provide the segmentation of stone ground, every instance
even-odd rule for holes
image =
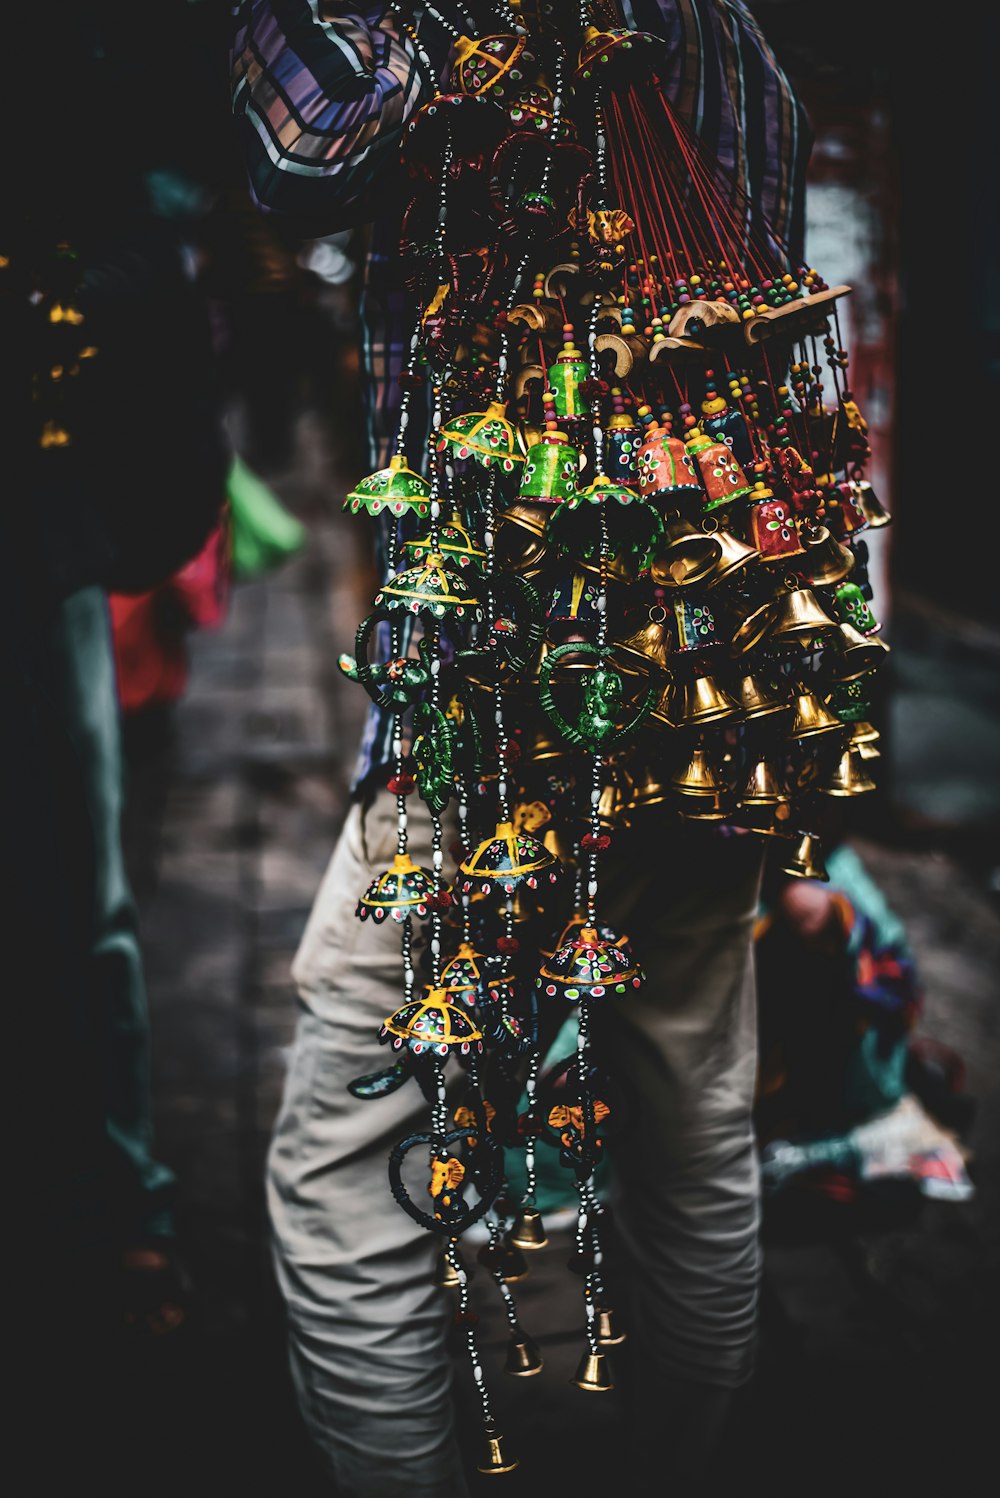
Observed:
[[[334,1497],[299,1426],[286,1375],[281,1312],[270,1275],[262,1181],[265,1148],[278,1101],[295,1012],[288,965],[342,818],[364,698],[335,668],[371,595],[361,528],[338,513],[344,476],[358,469],[350,403],[331,422],[313,405],[298,416],[290,443],[246,452],[309,529],[306,548],[275,573],[236,586],[225,627],[193,639],[191,685],[174,719],[172,740],[135,736],[129,848],[140,900],[151,1004],[158,1149],[179,1177],[182,1240],[196,1295],[191,1321],[172,1337],[124,1346],[126,1463],[134,1463],[137,1491]],[[995,1358],[1000,1134],[1000,947],[996,839],[1000,815],[1000,650],[982,630],[936,618],[913,599],[896,613],[885,737],[891,804],[862,823],[850,839],[908,929],[927,997],[920,1031],[958,1050],[977,1111],[967,1133],[977,1194],[965,1205],[887,1199],[866,1218],[767,1228],[761,1372],[744,1399],[732,1477],[776,1487],[906,1483],[914,1493],[973,1476],[990,1437],[986,1399]],[[568,1239],[557,1233],[517,1292],[523,1320],[542,1344],[547,1368],[537,1380],[503,1379],[501,1320],[483,1297],[485,1356],[503,1419],[516,1438],[523,1465],[507,1481],[510,1493],[656,1491],[634,1471],[617,1428],[619,1391],[597,1400],[567,1382],[582,1345],[576,1282],[563,1268]],[[458,1361],[459,1399],[469,1410],[467,1368]]]

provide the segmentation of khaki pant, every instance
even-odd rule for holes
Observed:
[[[428,1109],[414,1083],[381,1100],[357,1101],[346,1090],[349,1081],[390,1061],[376,1039],[380,1023],[397,1004],[402,984],[398,926],[355,919],[357,897],[393,857],[396,833],[395,800],[380,790],[370,808],[352,807],[321,886],[292,969],[302,1007],[284,1097],[269,1157],[268,1188],[278,1277],[288,1311],[292,1370],[304,1418],[345,1495],[381,1498],[407,1491],[422,1498],[459,1498],[466,1490],[453,1432],[445,1326],[449,1304],[431,1280],[438,1243],[396,1205],[388,1189],[385,1161],[394,1142],[427,1125]],[[756,837],[724,837],[716,828],[650,821],[641,831],[619,834],[602,875],[602,917],[631,936],[648,978],[642,993],[601,1010],[599,1045],[625,1099],[615,1147],[616,1223],[629,1258],[629,1325],[647,1394],[695,1385],[714,1391],[736,1388],[751,1373],[758,1280],[758,1179],[751,1124],[756,1048],[751,932],[758,898],[760,851]],[[430,863],[430,819],[413,797],[409,849],[417,862]]]

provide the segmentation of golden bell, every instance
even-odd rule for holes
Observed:
[[[658,701],[650,713],[650,722],[661,728],[675,729],[677,725],[672,715],[676,710],[675,706],[676,698],[676,687],[672,681],[668,681]]]
[[[693,677],[684,682],[678,690],[672,711],[673,722],[680,727],[736,721],[742,716],[740,706],[728,692],[719,686],[711,675]]]
[[[805,587],[793,587],[775,601],[773,616],[768,631],[769,640],[784,642],[808,642],[819,636],[832,633],[839,628],[837,621],[824,612],[811,588]]]
[[[853,626],[847,623],[843,623],[838,626],[833,642],[837,647],[831,665],[831,675],[837,682],[846,682],[858,679],[882,663],[890,648],[885,642],[874,636],[865,636]]]
[[[818,526],[801,533],[807,553],[800,560],[800,571],[811,586],[829,586],[843,581],[855,567],[855,554],[838,541],[826,526]]]
[[[447,1289],[458,1288],[460,1284],[460,1279],[445,1248],[440,1251],[437,1258],[434,1273],[434,1282],[436,1286]]]
[[[569,747],[549,725],[542,725],[536,732],[528,752],[528,757],[531,761],[540,763],[565,758],[570,752]]]
[[[780,865],[782,871],[790,876],[816,879],[828,883],[829,875],[824,864],[818,838],[813,834],[806,833],[801,835],[788,856]]]
[[[638,629],[623,640],[614,642],[613,650],[616,662],[625,672],[638,670],[648,674],[667,671],[670,653],[673,642],[665,609],[659,605],[655,605],[648,610],[648,618]]]
[[[880,529],[891,522],[891,515],[882,504],[869,481],[850,481],[849,487],[851,493],[872,529]]]
[[[534,1207],[524,1206],[519,1211],[509,1234],[509,1242],[519,1249],[531,1251],[543,1248],[549,1243],[540,1212]]]
[[[520,1461],[506,1454],[503,1449],[504,1438],[491,1423],[485,1430],[485,1442],[482,1454],[477,1464],[477,1471],[482,1474],[489,1475],[508,1473],[516,1469]]]
[[[842,732],[844,726],[839,718],[830,713],[812,690],[803,688],[793,699],[794,719],[788,736],[794,739],[802,739],[814,737],[825,733]]]
[[[739,825],[760,836],[778,838],[787,840],[796,834],[791,821],[792,811],[790,801],[786,800],[770,805],[744,805],[739,812]]]
[[[733,650],[738,654],[745,654],[761,641],[770,629],[775,614],[775,605],[769,601],[759,606],[741,620],[734,631],[730,643]]]
[[[681,588],[708,578],[715,570],[722,556],[722,547],[717,535],[709,535],[695,527],[677,512],[664,520],[665,538],[658,555],[651,564],[651,575],[654,582],[664,587]]]
[[[741,804],[748,806],[774,806],[789,799],[780,778],[770,761],[766,757],[762,757],[754,764],[740,798]]]
[[[759,560],[759,553],[754,547],[739,539],[724,529],[708,529],[715,523],[711,516],[703,520],[703,530],[717,541],[720,547],[720,556],[713,569],[705,580],[707,587],[712,588],[725,579],[731,578],[750,563]]]
[[[670,778],[670,786],[676,792],[686,797],[697,797],[714,798],[720,793],[728,790],[727,784],[719,775],[711,759],[709,752],[702,746],[693,750],[687,764]]]
[[[874,742],[862,742],[855,746],[862,760],[872,760],[881,758],[881,751]]]
[[[606,782],[601,791],[598,807],[598,816],[600,825],[604,830],[625,829],[632,825],[628,814],[631,803],[631,780],[624,784],[620,779],[613,779]]]
[[[615,1313],[610,1306],[597,1307],[597,1339],[600,1346],[607,1346],[618,1345],[624,1342],[627,1334],[615,1325]]]
[[[648,768],[635,783],[626,810],[631,811],[639,808],[659,805],[669,800],[669,790],[654,769]]]
[[[880,731],[868,721],[860,720],[853,724],[850,740],[851,747],[878,741],[881,737]]]
[[[860,751],[848,747],[827,779],[816,786],[816,790],[822,794],[834,797],[849,797],[876,790],[876,784],[867,775],[864,768]]]
[[[615,1388],[610,1376],[605,1353],[599,1352],[592,1352],[588,1350],[582,1357],[571,1382],[581,1389],[597,1392],[605,1392]]]
[[[781,714],[789,714],[791,706],[787,696],[780,695],[779,690],[776,685],[749,670],[740,679],[736,691],[733,695],[741,710],[743,718],[747,721],[751,721]]]
[[[501,1257],[500,1276],[503,1283],[514,1283],[526,1277],[529,1272],[529,1265],[518,1247],[507,1236],[501,1244]]]
[[[542,838],[543,847],[557,858],[564,865],[575,865],[576,859],[576,849],[561,822],[559,822],[547,827]]]
[[[504,1370],[509,1375],[519,1377],[533,1376],[543,1369],[543,1360],[537,1346],[532,1339],[525,1337],[523,1333],[517,1332],[512,1334],[508,1346]]]

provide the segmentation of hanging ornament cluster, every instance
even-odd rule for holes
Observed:
[[[613,1387],[607,1349],[621,1338],[602,1278],[601,1217],[593,1176],[616,1110],[592,1037],[592,1013],[642,988],[641,954],[600,918],[601,856],[620,832],[647,816],[732,825],[776,842],[788,873],[826,878],[815,822],[824,799],[868,792],[877,731],[870,724],[870,683],[887,650],[872,612],[860,534],[889,520],[864,476],[869,450],[838,325],[838,302],[849,290],[796,263],[674,112],[660,83],[661,45],[584,3],[575,37],[526,24],[527,8],[499,4],[496,34],[454,37],[450,79],[410,120],[401,148],[413,191],[404,215],[402,253],[418,311],[403,388],[396,450],[386,468],[356,484],[344,506],[390,521],[390,571],[342,666],[393,719],[399,845],[392,863],[359,897],[357,917],[399,924],[405,978],[399,1004],[379,1032],[394,1060],[351,1088],[373,1100],[415,1078],[430,1105],[429,1129],[400,1142],[390,1157],[390,1187],[403,1209],[441,1237],[440,1283],[454,1287],[484,1418],[483,1472],[500,1473],[516,1466],[496,1425],[476,1340],[462,1233],[484,1218],[488,1236],[476,1256],[502,1295],[511,1333],[506,1373],[529,1377],[542,1368],[538,1348],[521,1328],[511,1287],[546,1238],[535,1198],[536,1149],[554,1148],[580,1195],[573,1268],[581,1276],[584,1342],[575,1383],[593,1393]],[[434,824],[431,867],[418,867],[407,853],[407,801],[416,792],[428,805]],[[541,1076],[541,1042],[571,1010],[579,1020],[576,1052]],[[417,392],[428,400],[425,477],[404,457]],[[513,1201],[504,1159],[523,1151],[526,1192]],[[444,819],[455,812],[460,834],[446,871]],[[427,1162],[423,1187],[413,1184],[416,1159]]]

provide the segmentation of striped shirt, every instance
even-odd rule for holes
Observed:
[[[333,0],[244,0],[236,6],[231,62],[232,98],[252,195],[261,212],[277,214],[308,233],[326,234],[353,224],[371,224],[361,311],[364,397],[371,468],[385,466],[395,438],[403,371],[416,310],[403,284],[398,250],[401,211],[408,197],[398,169],[402,130],[447,67],[451,38],[433,16],[414,6],[417,33],[431,68],[421,60],[390,5]],[[649,31],[667,43],[663,87],[670,101],[798,261],[803,255],[804,188],[811,134],[801,106],[746,5],[739,0],[623,0],[623,16],[630,29]],[[393,721],[374,706],[364,728],[354,785],[390,765]],[[450,0],[438,0],[436,8],[465,30],[465,11]],[[387,556],[387,534],[377,531],[380,564]],[[408,455],[420,464],[424,446],[418,441]]]

